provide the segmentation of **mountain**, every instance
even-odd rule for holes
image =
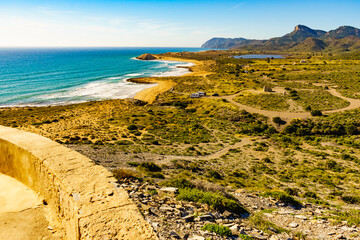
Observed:
[[[340,27],[334,30],[332,30],[325,34],[325,37],[330,38],[334,38],[339,39],[344,38],[348,36],[351,36],[360,37],[360,29],[354,28],[356,27],[346,26],[340,26]]]
[[[321,30],[315,30],[303,25],[297,25],[293,31],[281,37],[277,37],[266,40],[251,40],[243,38],[215,38],[211,39],[202,45],[203,48],[223,49],[232,48],[238,48],[246,50],[282,50],[305,51],[320,51],[324,50],[339,51],[347,51],[355,49],[359,49],[360,43],[360,29],[349,26],[342,26],[334,30],[328,32]]]
[[[214,49],[221,48],[231,48],[240,47],[246,45],[260,44],[266,41],[267,40],[251,40],[243,38],[213,38],[209,40],[202,45],[201,48],[210,48]]]
[[[317,39],[313,37],[309,37],[291,49],[291,50],[298,51],[310,52],[315,51],[319,51],[324,50],[327,46],[327,45],[323,40]]]

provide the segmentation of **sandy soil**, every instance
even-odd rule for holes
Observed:
[[[140,100],[145,101],[149,103],[153,103],[158,95],[171,89],[177,84],[175,82],[169,81],[161,80],[161,77],[155,77],[151,78],[140,78],[135,81],[136,82],[147,83],[155,83],[159,84],[155,86],[147,89],[145,89],[137,93],[136,94],[134,98]],[[182,75],[185,76],[203,76],[208,74],[210,73],[202,70],[201,71],[201,67],[204,63],[200,61],[185,59],[169,57],[158,57],[159,60],[186,62],[187,62],[195,64],[194,66],[190,67],[189,68],[190,72],[186,74]]]

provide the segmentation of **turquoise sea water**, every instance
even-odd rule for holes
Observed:
[[[189,66],[189,63],[183,63],[167,61],[144,61],[136,60],[135,57],[145,53],[158,53],[188,51],[199,51],[205,49],[189,48],[92,48],[88,49],[82,48],[71,48],[69,49],[0,49],[0,107],[17,106],[36,106],[55,105],[84,102],[94,100],[114,99],[131,97],[137,92],[154,85],[151,84],[138,84],[127,82],[126,79],[133,77],[158,76],[175,76],[185,74],[188,70],[176,66]]]

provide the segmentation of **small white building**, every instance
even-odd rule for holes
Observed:
[[[191,93],[190,98],[200,98],[200,95],[197,93]]]

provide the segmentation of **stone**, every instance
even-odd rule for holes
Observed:
[[[233,217],[233,213],[230,212],[226,210],[222,213],[222,215],[224,218],[228,218]]]
[[[193,222],[194,220],[194,215],[188,215],[181,218],[183,219],[187,222]]]
[[[238,233],[239,226],[240,225],[236,224],[231,227],[230,226],[230,230],[232,231],[232,234],[234,234]]]
[[[174,197],[178,192],[178,188],[172,187],[165,187],[167,188],[162,188],[157,191],[160,193],[165,193],[172,194]]]
[[[254,239],[262,240],[266,240],[267,238],[268,237],[258,234],[250,234],[249,236],[253,238]]]
[[[172,231],[168,234],[173,238],[180,239],[179,235],[174,231]]]
[[[199,219],[202,220],[211,220],[215,218],[212,213],[209,213],[199,216]]]
[[[299,226],[299,224],[295,222],[291,222],[289,225],[289,227],[295,228]]]
[[[277,236],[275,235],[271,235],[273,236],[270,236],[269,240],[279,240],[281,239]]]
[[[303,215],[295,215],[295,219],[296,218],[304,220],[305,220],[309,219],[305,216]]]
[[[205,240],[205,237],[199,236],[191,236],[193,237],[189,237],[188,240]]]

